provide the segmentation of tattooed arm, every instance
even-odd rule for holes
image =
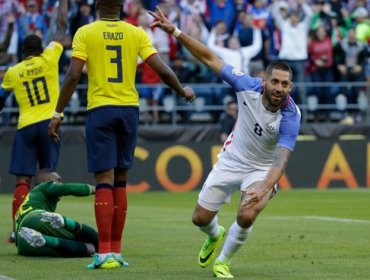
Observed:
[[[284,173],[289,160],[290,156],[292,152],[289,150],[285,148],[281,147],[278,146],[277,148],[276,146],[273,162],[271,167],[265,178],[264,183],[265,181],[266,186],[272,188],[274,185],[280,178]]]
[[[251,187],[243,191],[243,195],[246,199],[247,208],[249,208],[260,202],[267,194],[271,193],[272,189],[277,182],[284,173],[291,154],[292,152],[284,147],[276,147],[273,162],[271,167],[266,176],[265,180],[262,181],[255,184]]]

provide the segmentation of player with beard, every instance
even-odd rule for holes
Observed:
[[[161,10],[157,7],[157,13],[149,12],[155,20],[151,27],[156,26],[173,36],[198,59],[216,73],[235,90],[238,102],[238,116],[234,129],[227,138],[218,156],[218,161],[208,176],[199,195],[198,202],[193,213],[192,222],[208,236],[199,253],[199,266],[205,267],[212,263],[216,256],[216,251],[225,235],[225,229],[218,224],[217,215],[222,205],[230,201],[231,196],[235,191],[240,191],[241,197],[236,220],[230,227],[220,255],[216,259],[213,265],[213,273],[218,278],[234,278],[229,269],[231,260],[235,253],[245,242],[252,230],[252,226],[258,214],[265,208],[269,200],[276,194],[276,183],[283,174],[295,145],[299,131],[301,113],[289,94],[292,88],[292,72],[287,64],[279,62],[272,63],[267,67],[265,80],[250,77],[222,61],[203,44],[183,33],[172,24],[163,14]]]

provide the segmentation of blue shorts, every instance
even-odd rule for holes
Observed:
[[[17,130],[13,144],[10,164],[9,173],[20,176],[34,176],[37,169],[37,164],[39,165],[39,169],[47,168],[53,170],[55,170],[57,166],[59,157],[60,143],[59,141],[55,142],[48,134],[48,127],[50,120],[46,120],[25,127]]]
[[[132,167],[137,138],[137,133],[139,122],[139,108],[132,106],[107,106],[88,111],[86,123],[86,135],[87,151],[88,171],[93,173],[105,171],[119,167],[120,168],[128,169]]]

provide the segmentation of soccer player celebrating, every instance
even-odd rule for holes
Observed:
[[[67,17],[68,7],[67,0],[60,0],[58,9],[57,20],[57,29],[54,35],[54,41],[50,42],[43,52],[42,41],[37,35],[30,35],[26,37],[23,44],[24,60],[13,67],[10,67],[5,74],[0,90],[0,111],[3,107],[6,99],[13,91],[19,107],[18,129],[13,144],[9,173],[16,175],[17,180],[13,199],[12,212],[12,218],[14,224],[14,216],[19,207],[28,193],[30,188],[30,182],[35,173],[38,164],[40,169],[47,168],[55,170],[58,162],[59,154],[59,142],[52,141],[47,135],[47,130],[48,124],[53,114],[59,93],[58,62],[64,48],[60,43],[64,37],[67,24]],[[14,241],[12,235],[9,241]]]
[[[79,80],[83,68],[86,62],[89,81],[88,86],[88,96],[86,128],[86,134],[88,165],[88,171],[94,173],[96,182],[95,213],[99,239],[99,249],[88,268],[102,269],[119,267],[125,264],[121,249],[121,240],[127,212],[126,179],[127,170],[132,167],[139,120],[139,98],[135,85],[135,76],[138,56],[157,72],[161,79],[187,101],[192,102],[195,97],[193,90],[189,87],[183,88],[173,71],[162,60],[153,46],[149,37],[142,28],[136,27],[120,20],[119,15],[123,4],[123,0],[96,0],[96,8],[99,19],[92,23],[79,28],[74,37],[72,57],[68,71],[62,85],[61,93],[56,107],[54,116],[49,125],[49,135],[57,139],[60,122],[59,114],[63,111]],[[112,265],[112,259],[117,265]]]
[[[270,64],[267,68],[265,80],[248,76],[222,61],[204,45],[183,33],[172,24],[164,15],[158,7],[156,13],[149,11],[156,21],[151,25],[159,27],[173,36],[199,60],[220,75],[222,79],[232,86],[236,93],[238,101],[238,116],[235,127],[226,140],[217,162],[208,176],[199,195],[198,201],[193,214],[193,222],[208,236],[199,254],[199,263],[200,267],[206,267],[214,261],[217,249],[225,235],[225,229],[218,225],[217,214],[223,204],[230,201],[231,194],[238,190],[242,193],[236,220],[231,226],[220,254],[213,264],[213,273],[218,278],[234,278],[229,269],[231,260],[235,253],[245,242],[252,230],[252,225],[258,215],[265,207],[276,191],[276,183],[283,174],[290,156],[294,148],[300,125],[300,111],[289,95],[292,87],[292,71],[286,64],[278,62]]]
[[[33,188],[19,208],[15,217],[16,239],[16,245],[18,249],[18,254],[29,256],[75,257],[84,257],[91,256],[98,249],[98,239],[97,232],[90,227],[56,213],[55,210],[58,202],[62,196],[72,195],[81,197],[90,195],[95,192],[95,187],[87,184],[69,183],[62,183],[59,175],[55,172],[45,169],[41,169],[35,177],[35,188]]]

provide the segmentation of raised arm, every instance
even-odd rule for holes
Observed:
[[[225,63],[220,59],[208,48],[202,43],[195,39],[194,39],[178,30],[166,17],[160,9],[159,7],[156,7],[157,13],[150,11],[147,12],[156,20],[151,24],[151,27],[158,27],[167,33],[174,35],[181,44],[192,53],[192,55],[202,62],[204,64],[210,68],[215,72],[219,74],[221,70]]]
[[[62,41],[65,35],[66,30],[68,22],[68,0],[59,0],[57,15],[56,24],[57,28],[55,33],[54,36],[54,40],[60,42]]]
[[[4,41],[0,44],[1,48],[2,51],[6,52],[10,44],[12,35],[14,28],[15,16],[11,11],[8,15],[8,23],[7,32]]]
[[[261,51],[262,47],[262,32],[260,29],[254,28],[253,33],[253,41],[252,45],[246,47],[242,47],[241,50],[244,56],[245,57],[252,58],[258,54]]]

